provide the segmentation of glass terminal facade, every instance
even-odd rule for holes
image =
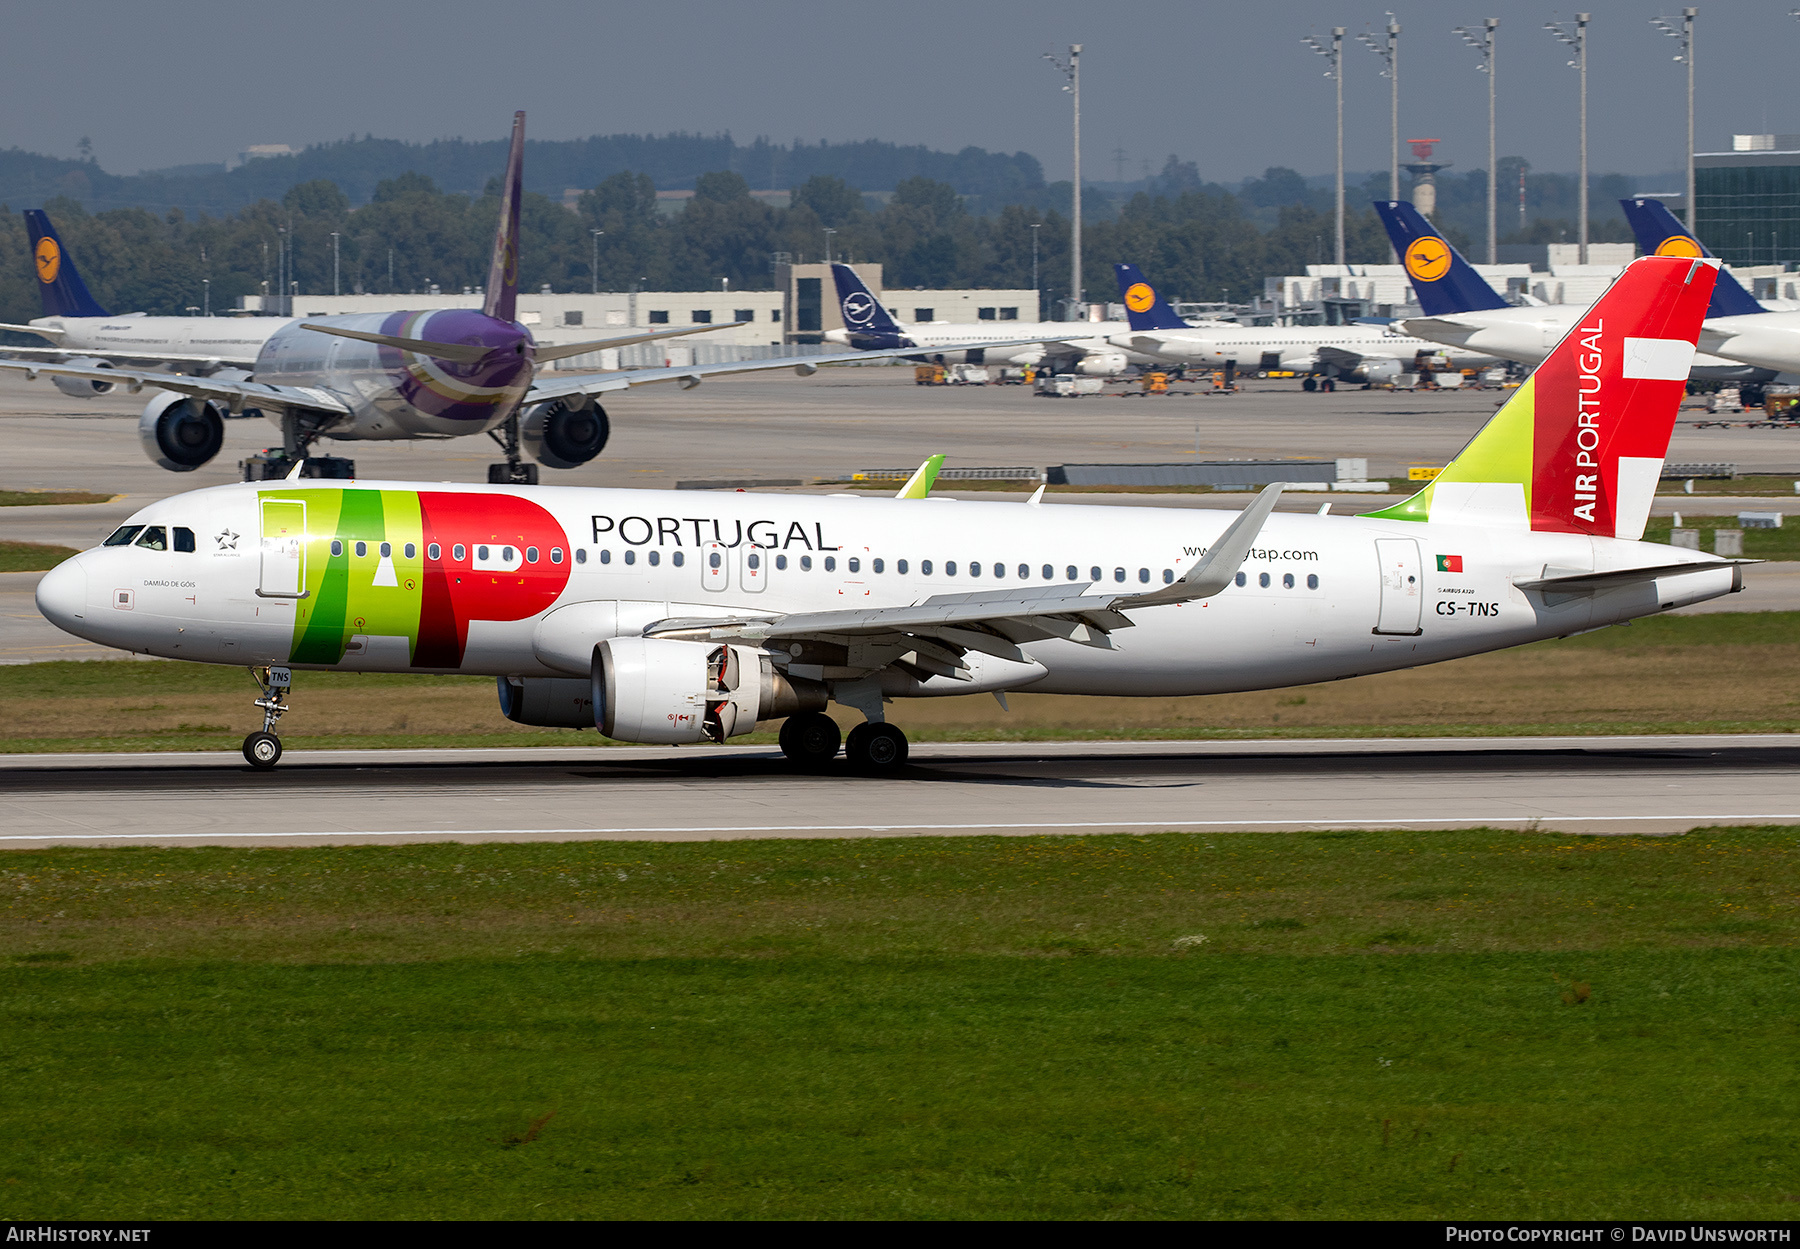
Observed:
[[[1800,260],[1800,151],[1736,151],[1729,153],[1696,154],[1695,183],[1696,201],[1695,232],[1711,252],[1733,266],[1784,264]]]

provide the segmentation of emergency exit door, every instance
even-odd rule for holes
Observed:
[[[261,503],[261,562],[258,595],[267,598],[301,598],[306,596],[305,559],[305,502],[292,499],[263,499]]]
[[[1378,621],[1373,633],[1414,636],[1421,633],[1423,591],[1418,543],[1412,539],[1376,539],[1376,546],[1380,571],[1380,604]]]

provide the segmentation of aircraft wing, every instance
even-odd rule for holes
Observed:
[[[1322,345],[1316,349],[1316,357],[1320,363],[1345,370],[1352,370],[1360,366],[1366,357],[1364,353],[1356,352],[1337,347]]]
[[[1103,649],[1112,649],[1111,633],[1133,624],[1126,611],[1209,598],[1230,586],[1285,487],[1279,483],[1267,486],[1181,578],[1154,590],[1139,592],[1110,591],[1085,583],[937,595],[910,606],[803,612],[774,617],[748,615],[722,619],[669,619],[650,626],[647,635],[757,644],[780,639],[821,641],[843,645],[872,671],[896,662],[922,674],[968,679],[964,656],[969,650],[1020,663],[1031,662],[1019,644],[1058,638]]]
[[[525,400],[530,404],[578,394],[597,395],[656,382],[677,381],[689,389],[709,377],[791,368],[805,377],[824,365],[850,363],[979,349],[994,349],[1066,341],[1060,338],[1047,339],[1042,337],[1000,342],[991,341],[846,352],[812,356],[795,356],[714,364],[626,370],[549,379],[540,374]]]
[[[248,407],[294,408],[340,416],[351,415],[348,405],[337,396],[321,389],[213,379],[165,372],[0,360],[0,371],[23,373],[29,381],[40,375],[67,376],[116,384],[135,394],[147,387],[166,390],[223,403],[234,414]]]
[[[140,362],[152,365],[164,363],[185,363],[248,368],[255,363],[254,357],[235,357],[215,354],[203,355],[176,353],[133,353],[103,350],[77,350],[66,347],[26,347],[0,346],[0,352],[10,356],[64,359],[101,359],[132,363]]]

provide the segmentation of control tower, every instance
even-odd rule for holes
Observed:
[[[1450,166],[1451,162],[1433,160],[1433,146],[1442,140],[1432,138],[1407,140],[1415,160],[1402,166],[1412,175],[1412,202],[1419,213],[1428,219],[1434,216],[1436,195],[1435,172]]]

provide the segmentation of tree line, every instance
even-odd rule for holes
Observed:
[[[1070,243],[1067,182],[983,215],[950,183],[923,176],[903,179],[884,204],[834,175],[813,175],[792,189],[790,205],[777,208],[753,196],[741,173],[703,173],[679,212],[662,212],[649,174],[618,172],[579,196],[572,211],[544,194],[526,192],[522,217],[521,289],[571,291],[750,289],[770,289],[777,257],[802,262],[833,258],[882,263],[888,288],[1031,288],[1034,262],[1047,313],[1067,291]],[[485,280],[498,206],[498,180],[476,196],[444,191],[426,175],[410,172],[378,182],[368,202],[356,207],[334,181],[314,180],[219,218],[128,208],[92,213],[72,199],[45,204],[97,299],[112,311],[178,315],[193,307],[225,313],[244,295],[278,292],[284,247],[301,293],[330,293],[335,279],[342,292],[395,293],[472,290]],[[1190,166],[1172,159],[1161,174],[1128,196],[1084,190],[1088,299],[1116,299],[1107,265],[1134,261],[1173,298],[1241,301],[1262,294],[1264,276],[1304,272],[1305,265],[1331,260],[1333,227],[1328,197],[1290,170],[1273,169],[1235,189],[1201,182]],[[0,220],[0,319],[16,322],[41,315],[22,217],[9,209]],[[1385,174],[1356,191],[1347,225],[1347,256],[1352,263],[1388,263],[1390,246],[1366,203],[1385,192]],[[1439,181],[1447,218],[1480,203],[1467,176]],[[1570,227],[1541,219],[1533,228],[1553,235]],[[1466,248],[1469,232],[1451,224],[1446,233]]]

